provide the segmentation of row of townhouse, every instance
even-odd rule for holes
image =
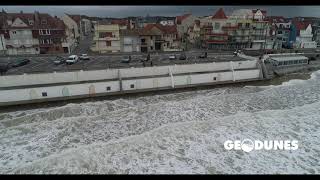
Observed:
[[[315,48],[317,47],[317,43],[315,40],[317,36],[315,36],[316,34],[313,30],[312,22],[308,21],[302,21],[298,19],[292,18],[294,19],[287,19],[283,17],[272,16],[267,18],[270,24],[273,28],[272,29],[272,33],[275,37],[275,41],[279,48]]]
[[[0,39],[1,49],[3,54],[13,55],[20,54],[29,54],[52,53],[63,53],[64,51],[62,44],[66,40],[65,31],[65,27],[64,22],[57,18],[58,17],[53,17],[48,14],[38,13],[40,12],[30,13],[8,13],[3,10],[0,14]]]
[[[313,33],[312,24],[308,22],[303,22],[300,20],[291,20],[289,21],[284,18],[271,16],[267,18],[266,11],[258,9],[250,10],[252,9],[239,9],[232,12],[230,16],[226,16],[226,15],[221,7],[213,16],[201,17],[195,20],[192,25],[188,27],[188,39],[195,47],[211,49],[267,49],[290,48],[315,48],[317,44]],[[320,33],[316,36],[316,37],[320,37]],[[319,26],[320,21],[317,21]]]
[[[3,10],[0,13],[0,54],[10,55],[31,54],[50,54],[71,53],[76,47],[80,40],[89,35],[93,31],[91,21],[87,16],[65,14],[62,18],[54,17],[46,13],[41,13],[37,12],[31,13],[25,13],[21,11],[20,13],[8,13]]]
[[[94,52],[104,53],[115,52],[146,52],[169,51],[178,51],[180,47],[180,40],[178,36],[177,26],[170,26],[159,24],[148,24],[141,28],[129,28],[122,23],[118,22],[110,22],[100,21],[95,25],[94,42],[94,46],[90,49]]]
[[[267,21],[264,20],[266,13],[265,11],[258,10],[242,9],[236,10],[229,16],[227,16],[221,7],[213,16],[202,17],[194,21],[193,25],[189,27],[188,32],[189,36],[188,37],[189,41],[199,47],[210,49],[240,49],[245,48],[260,49],[265,47],[268,48],[272,47],[271,38],[268,32],[270,28]]]

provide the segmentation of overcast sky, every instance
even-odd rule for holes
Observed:
[[[228,15],[235,9],[246,8],[258,8],[267,10],[267,14],[276,16],[281,15],[289,17],[300,16],[305,16],[320,17],[320,6],[0,6],[1,10],[2,8],[9,12],[18,12],[22,10],[24,12],[34,12],[35,10],[39,11],[43,13],[48,13],[52,15],[62,16],[64,12],[72,14],[81,14],[90,16],[111,17],[143,16],[148,14],[151,16],[157,15],[168,16],[175,16],[180,15],[186,12],[190,12],[195,15],[200,16],[213,14],[218,8],[223,7]]]

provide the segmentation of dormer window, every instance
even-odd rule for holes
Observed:
[[[46,23],[47,25],[47,21],[45,20],[41,20],[41,24],[45,25]]]

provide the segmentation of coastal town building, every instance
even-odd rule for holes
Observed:
[[[99,21],[95,26],[95,31],[93,40],[95,44],[94,47],[91,48],[92,51],[101,53],[120,52],[121,48],[120,43],[120,28],[119,24],[110,24],[110,22]]]
[[[311,24],[307,24],[309,25],[304,25],[304,27],[300,27],[299,30],[300,30],[296,39],[295,47],[298,48],[316,48],[317,46],[317,45],[316,41],[313,41],[312,27]]]
[[[59,19],[57,17],[53,17],[48,14],[36,12],[32,13],[23,13],[22,11],[19,13],[9,13],[2,11],[0,15],[1,17],[1,22],[0,33],[4,39],[2,45],[5,45],[6,54],[10,55],[29,54],[41,54],[62,53],[64,52],[62,44],[66,39],[65,30],[65,26],[63,22]]]
[[[123,52],[140,52],[141,50],[141,45],[140,34],[140,30],[135,29],[129,30],[125,29],[127,30],[120,30],[120,47],[121,45],[120,51]]]

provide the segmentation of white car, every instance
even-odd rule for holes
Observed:
[[[89,56],[86,54],[82,54],[80,57],[81,60],[90,60]]]
[[[173,60],[177,59],[176,55],[170,55],[169,58],[169,60]]]
[[[70,55],[66,61],[66,64],[73,64],[77,62],[78,62],[79,58],[77,55],[71,55],[71,57]]]

